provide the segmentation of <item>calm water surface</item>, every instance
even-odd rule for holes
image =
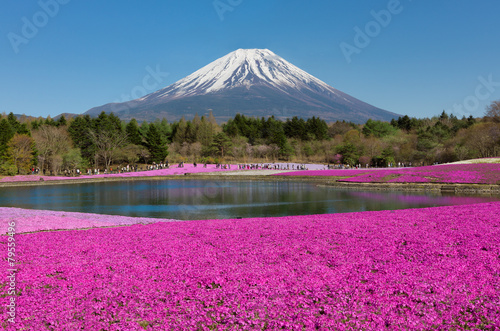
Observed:
[[[336,213],[359,211],[415,208],[445,205],[465,204],[500,200],[500,197],[472,196],[448,196],[425,194],[396,192],[364,192],[343,190],[326,187],[319,187],[314,184],[301,182],[241,181],[156,180],[117,182],[0,188],[0,206],[7,207],[107,214],[141,217],[170,218],[186,220],[191,219],[232,218],[241,217],[262,217],[313,214]]]

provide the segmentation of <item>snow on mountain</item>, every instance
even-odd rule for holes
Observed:
[[[235,87],[249,87],[253,85],[268,85],[286,92],[287,88],[298,89],[302,88],[311,89],[310,84],[315,84],[319,90],[334,92],[334,89],[325,83],[302,70],[267,49],[239,49],[211,63],[172,85],[142,99],[164,98],[175,99],[188,96],[205,94]]]
[[[255,117],[274,115],[279,118],[286,118],[297,116],[305,118],[315,116],[328,120],[345,120],[364,123],[368,118],[387,120],[398,116],[367,104],[334,88],[299,68],[267,49],[238,49],[218,59],[171,85],[138,99],[120,104],[109,104],[89,110],[86,114],[96,115],[102,111],[114,112],[123,119],[133,118],[150,120],[166,116],[170,120],[175,120],[183,116],[189,117],[197,113],[202,116],[211,110],[219,120],[226,120],[238,113]]]

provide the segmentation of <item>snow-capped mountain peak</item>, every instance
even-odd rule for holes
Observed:
[[[101,111],[113,112],[123,119],[152,120],[159,118],[166,118],[171,121],[184,117],[189,118],[197,114],[206,115],[212,112],[216,119],[220,121],[228,120],[238,113],[246,116],[263,117],[274,115],[281,120],[295,116],[306,118],[314,116],[327,120],[344,120],[362,123],[369,118],[387,120],[397,118],[397,114],[391,113],[367,104],[332,87],[285,60],[268,49],[238,49],[214,61],[171,85],[138,99],[123,103],[113,103],[90,109],[86,114],[97,116]]]
[[[258,85],[265,85],[276,88],[284,92],[290,89],[309,89],[329,91],[335,93],[335,89],[280,57],[268,49],[238,49],[218,59],[175,83],[144,98],[144,100],[152,98],[166,98],[171,100],[194,95],[201,95],[216,92],[220,90],[238,87],[248,87]]]

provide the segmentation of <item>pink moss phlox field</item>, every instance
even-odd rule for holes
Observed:
[[[301,171],[278,174],[275,176],[326,176],[345,177],[354,176],[354,177],[338,180],[346,182],[375,183],[452,183],[475,184],[498,184],[500,181],[500,164],[497,163],[493,164],[457,164],[429,166],[412,168],[384,169],[369,169],[343,170]]]
[[[420,204],[428,206],[435,206],[436,197],[431,195],[402,195],[398,194],[389,196],[385,193],[380,193],[371,191],[354,191],[350,193],[353,197],[358,197],[362,199],[366,199],[372,201],[378,201],[382,203],[387,202],[388,198],[392,200],[397,199],[397,201],[407,203],[415,206],[411,208],[418,208],[417,205]],[[449,196],[440,196],[440,205],[457,205],[474,204],[486,202],[485,196],[476,197],[472,196],[458,196],[453,195]],[[498,199],[492,196],[490,201],[498,201]]]
[[[69,212],[42,210],[33,210],[14,208],[0,207],[0,234],[6,234],[8,227],[8,223],[14,220],[16,224],[15,228],[17,233],[52,230],[61,230],[85,228],[113,226],[130,225],[140,223],[146,224],[161,221],[175,221],[177,220],[163,219],[141,218],[112,215],[105,215],[85,213]]]
[[[272,176],[305,176],[303,177],[310,176],[325,176],[344,177],[355,176],[367,173],[371,173],[375,171],[381,171],[377,169],[332,169],[330,170],[304,170],[287,172],[285,173],[275,174]]]
[[[295,330],[455,330],[472,329],[495,330],[500,323],[500,202],[480,204],[407,210],[232,220],[215,220],[135,225],[129,227],[93,229],[85,231],[42,232],[16,236],[17,288],[15,330],[137,330],[142,328],[156,330],[274,330],[278,329]],[[6,286],[0,289],[4,301],[0,306],[0,314],[6,317]],[[0,241],[0,250],[7,254],[6,239]],[[3,327],[10,330],[15,329],[3,319]],[[4,260],[1,271],[6,275],[7,264]]]
[[[237,165],[231,165],[231,169],[226,169],[216,168],[216,165],[208,165],[205,169],[202,164],[195,167],[191,164],[185,164],[183,168],[178,168],[176,164],[167,169],[153,170],[134,172],[128,172],[117,174],[82,175],[75,177],[52,176],[27,175],[23,176],[21,175],[1,178],[0,182],[11,182],[34,181],[39,181],[42,177],[45,181],[58,180],[90,179],[106,178],[147,177],[166,176],[190,174],[198,173],[215,172],[237,170]]]

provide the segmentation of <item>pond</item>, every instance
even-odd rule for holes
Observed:
[[[12,187],[0,188],[0,206],[73,212],[80,212],[128,216],[178,219],[182,220],[285,216],[294,215],[317,214],[428,207],[433,206],[467,204],[500,200],[500,197],[478,196],[464,196],[400,192],[365,192],[339,189],[331,187],[318,186],[314,183],[287,181],[214,181],[192,180],[137,180],[133,181],[56,185],[48,185],[29,187]]]

